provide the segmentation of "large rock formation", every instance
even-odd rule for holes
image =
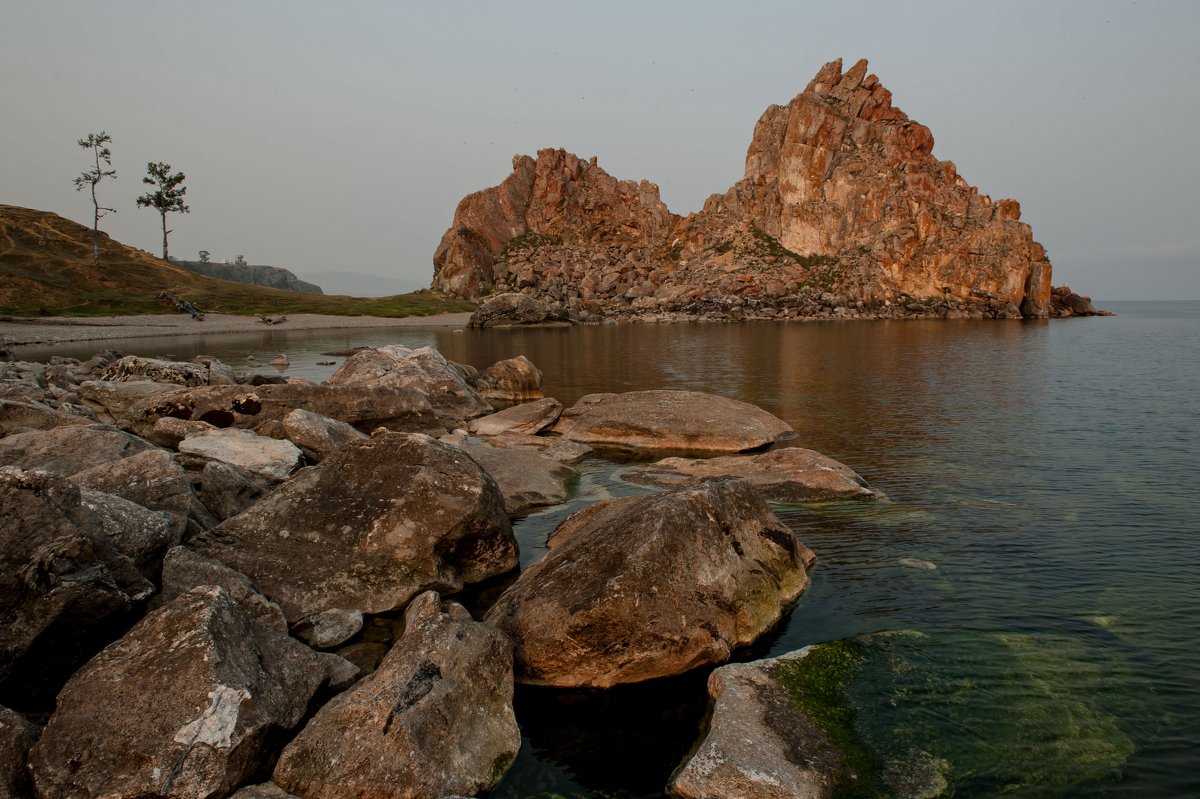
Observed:
[[[723,194],[710,196],[702,210],[683,219],[665,208],[653,183],[615,180],[595,164],[560,150],[541,150],[537,158],[515,157],[513,173],[499,186],[469,195],[460,204],[434,256],[433,288],[472,299],[492,290],[515,291],[605,315],[679,311],[696,314],[735,308],[747,314],[774,315],[1046,317],[1049,313],[1051,264],[1021,217],[1016,200],[993,201],[959,176],[954,164],[934,158],[932,133],[891,104],[891,95],[862,59],[846,72],[838,59],[824,66],[806,89],[785,106],[771,105],[758,121],[747,155],[744,178]]]

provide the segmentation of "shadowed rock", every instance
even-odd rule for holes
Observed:
[[[153,593],[154,586],[142,577],[132,559],[121,552],[106,534],[103,518],[83,502],[79,487],[64,478],[45,472],[27,472],[10,467],[0,467],[0,619],[0,678],[6,697],[18,693],[22,701],[37,701],[43,690],[57,688],[57,682],[104,644],[108,623],[118,623],[130,609]]]
[[[163,562],[161,592],[154,600],[162,605],[168,603],[177,597],[201,586],[216,586],[223,589],[242,606],[253,620],[265,628],[287,635],[289,626],[279,607],[264,596],[248,577],[216,560],[202,556],[186,546],[176,546],[169,550]]]
[[[0,707],[0,797],[7,799],[31,799],[33,794],[26,766],[29,750],[36,741],[42,729],[29,721],[20,714],[6,707]]]
[[[622,479],[631,482],[669,487],[689,486],[711,477],[745,477],[767,499],[782,502],[796,503],[840,499],[867,499],[875,496],[860,476],[843,464],[814,451],[795,447],[786,447],[750,456],[725,456],[706,459],[668,458],[651,465],[631,469],[622,474]]]
[[[405,799],[437,799],[453,794],[472,796],[496,786],[517,754],[521,741],[512,708],[513,686],[511,644],[501,632],[473,620],[466,610],[453,602],[441,603],[437,594],[429,591],[415,598],[405,613],[403,634],[376,671],[353,688],[330,701],[283,751],[272,778],[280,787],[306,799],[337,799],[348,796]]]
[[[510,570],[518,564],[516,544],[498,487],[467,454],[420,434],[382,433],[336,452],[318,465],[305,469],[250,508],[190,542],[199,553],[216,558],[250,577],[267,596],[279,603],[290,623],[332,607],[377,613],[400,609],[418,592],[431,588],[448,592]]]
[[[312,697],[327,677],[321,656],[294,640],[256,625],[224,589],[209,587],[186,593],[151,614],[84,666],[61,691],[55,712],[31,755],[31,769],[39,797],[50,799],[85,796],[137,799],[144,797],[224,796],[265,766],[283,734],[301,722]]]
[[[276,484],[274,480],[248,472],[218,461],[210,461],[204,465],[201,475],[200,501],[215,517],[217,522],[223,521],[237,515],[255,503]]]
[[[603,444],[645,450],[705,451],[740,452],[764,447],[792,432],[792,428],[780,419],[753,405],[722,396],[690,391],[654,390],[611,394],[595,394],[584,396],[571,408],[563,412],[550,431],[571,440],[588,444]]]
[[[541,685],[605,687],[682,673],[698,666],[726,661],[735,647],[747,645],[778,622],[785,608],[808,587],[807,568],[814,558],[745,480],[720,480],[665,494],[600,502],[567,518],[550,538],[551,551],[525,571],[488,612],[485,620],[513,636],[518,681]]]
[[[367,436],[346,423],[297,408],[282,419],[283,434],[314,462],[318,462],[331,453],[348,444],[364,440]]]
[[[88,419],[35,402],[0,399],[0,437],[21,433],[48,430],[56,427],[85,425],[89,423]]]
[[[150,510],[166,512],[170,517],[173,543],[178,543],[185,530],[195,497],[188,475],[170,453],[163,450],[151,449],[108,464],[104,464],[73,474],[71,480],[81,486],[105,492],[130,501]]]

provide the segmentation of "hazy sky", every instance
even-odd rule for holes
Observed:
[[[513,155],[556,146],[591,157],[615,177],[654,180],[671,210],[686,214],[739,179],[754,123],[768,104],[788,102],[827,60],[866,58],[904,111],[933,130],[936,156],[956,162],[961,175],[994,198],[1013,196],[1054,262],[1054,280],[1099,298],[1200,298],[1200,155],[1200,2],[675,3],[461,2],[78,2],[6,0],[0,31],[0,202],[46,209],[90,225],[91,203],[70,181],[89,164],[75,139],[102,128],[112,135],[117,181],[100,184],[102,202],[120,209],[101,223],[118,240],[158,252],[158,217],[134,204],[147,161],[165,161],[186,173],[191,214],[172,217],[171,254],[194,258],[199,249],[306,272],[347,269],[429,285],[432,253],[461,197],[505,178]]]

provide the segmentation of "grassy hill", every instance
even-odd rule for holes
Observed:
[[[314,295],[255,286],[205,277],[172,265],[141,250],[127,246],[100,233],[100,264],[92,263],[92,229],[48,212],[0,204],[0,314],[22,316],[75,316],[128,315],[170,312],[170,305],[158,296],[163,292],[185,298],[204,311],[239,314],[267,314],[308,313],[394,317],[472,310],[473,304],[423,291],[387,297],[366,298]]]

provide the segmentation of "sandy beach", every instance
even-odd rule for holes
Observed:
[[[269,330],[301,330],[357,328],[416,327],[465,327],[470,317],[470,312],[396,318],[302,314],[290,315],[282,324],[267,326],[254,316],[208,313],[203,321],[195,320],[185,314],[161,314],[136,316],[82,317],[0,317],[0,346],[11,346],[143,337],[185,336],[200,333],[208,334],[254,332]]]

